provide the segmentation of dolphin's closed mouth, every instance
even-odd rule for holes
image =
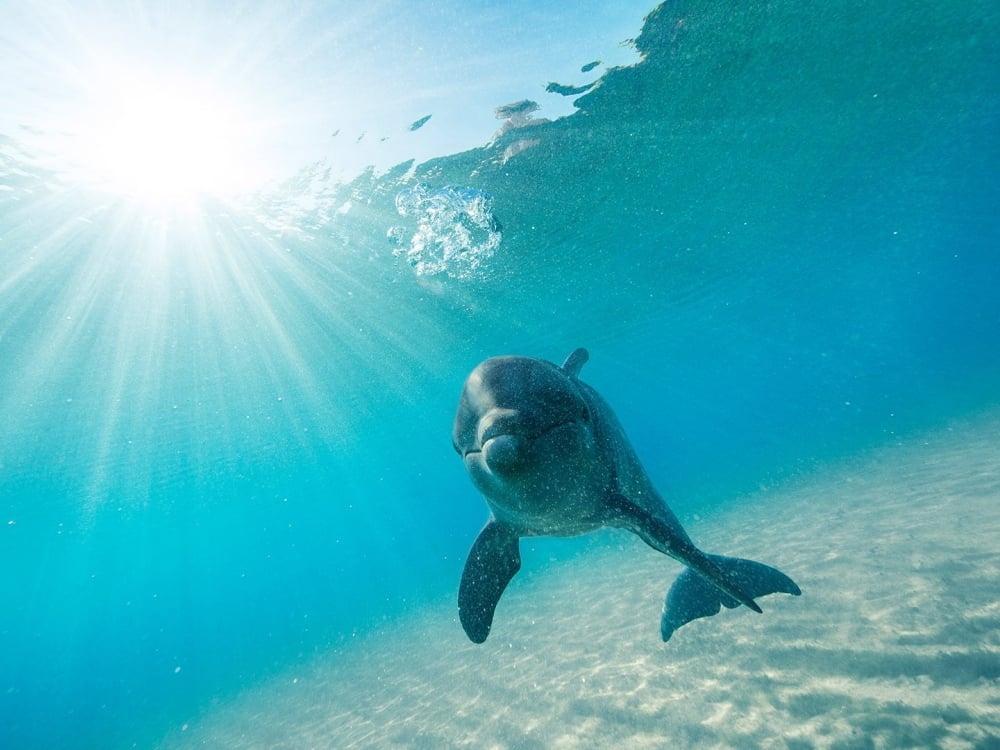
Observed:
[[[484,433],[479,448],[470,448],[465,452],[465,456],[482,452],[484,446],[491,440],[503,437],[515,437],[530,443],[554,431],[570,425],[575,425],[578,420],[570,419],[555,424],[536,432],[522,432],[515,430],[511,430],[509,425],[498,424],[487,429]]]

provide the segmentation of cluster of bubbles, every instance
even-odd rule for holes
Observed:
[[[493,213],[493,197],[475,188],[451,185],[436,189],[425,183],[418,183],[399,192],[394,200],[399,215],[416,219],[416,229],[411,235],[408,229],[398,226],[389,229],[386,236],[396,247],[393,254],[405,257],[418,276],[430,276],[441,274],[464,279],[474,278],[482,273],[483,264],[491,258],[503,240],[501,228]]]

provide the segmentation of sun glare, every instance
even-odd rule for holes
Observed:
[[[99,185],[136,199],[173,202],[191,200],[208,195],[227,196],[253,189],[258,176],[254,174],[253,150],[247,118],[239,116],[233,105],[197,82],[138,77],[121,73],[98,80],[88,103],[79,157],[88,177]]]

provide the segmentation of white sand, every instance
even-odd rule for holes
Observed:
[[[659,640],[658,619],[664,593],[681,567],[627,535],[608,532],[603,548],[533,576],[522,570],[500,604],[490,639],[481,647],[464,640],[453,601],[254,689],[169,733],[162,748],[485,748],[1000,748],[1000,414],[995,414],[883,449],[786,488],[747,498],[688,528],[698,543],[709,551],[749,557],[776,565],[800,583],[803,597],[776,595],[761,599],[763,617],[742,608],[686,625],[666,645]]]

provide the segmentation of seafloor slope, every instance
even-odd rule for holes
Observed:
[[[496,748],[698,747],[825,748],[1000,748],[1000,412],[887,446],[787,486],[742,499],[708,518],[688,523],[693,536],[708,550],[744,555],[778,565],[800,582],[804,596],[763,598],[764,617],[742,609],[687,625],[666,646],[658,640],[659,605],[678,566],[627,535],[606,534],[603,546],[543,572],[517,579],[501,604],[493,634],[483,647],[465,641],[451,602],[293,670],[170,732],[162,747],[262,748],[443,747]]]

